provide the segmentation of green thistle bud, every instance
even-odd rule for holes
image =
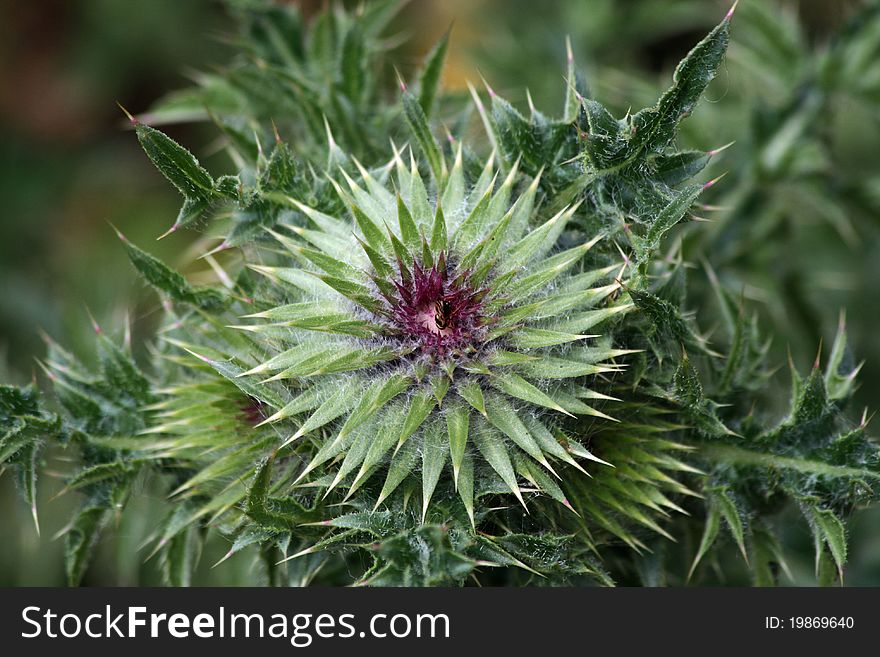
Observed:
[[[327,480],[325,494],[343,485],[349,497],[379,470],[386,474],[375,504],[385,502],[408,474],[420,465],[423,519],[440,477],[451,478],[469,515],[473,520],[474,467],[485,464],[523,504],[514,464],[524,458],[556,478],[558,462],[580,467],[575,456],[593,456],[564,433],[567,422],[580,416],[608,417],[584,401],[602,397],[589,388],[589,378],[620,371],[624,366],[613,360],[629,352],[609,348],[589,331],[602,321],[631,307],[612,301],[619,286],[611,279],[619,266],[590,267],[587,257],[600,236],[563,251],[553,248],[575,209],[567,207],[539,226],[532,228],[537,178],[514,199],[515,166],[498,186],[491,159],[486,163],[481,181],[466,194],[460,156],[435,199],[430,199],[416,166],[406,167],[398,154],[388,167],[396,169],[396,194],[362,168],[362,185],[346,176],[349,190],[337,189],[356,221],[326,215],[292,200],[311,223],[310,227],[289,226],[270,231],[281,249],[279,266],[252,266],[272,281],[266,296],[285,303],[256,302],[266,308],[247,317],[267,321],[235,328],[271,336],[272,355],[241,375],[250,380],[282,383],[294,399],[264,421],[282,430],[295,426],[281,446],[309,437],[316,440],[318,450],[294,480]]]

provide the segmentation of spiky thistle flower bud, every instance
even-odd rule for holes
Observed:
[[[392,180],[380,181],[361,167],[361,184],[346,175],[347,190],[337,187],[356,221],[330,216],[289,199],[312,222],[310,227],[291,226],[270,231],[282,250],[275,266],[251,265],[273,282],[267,296],[281,301],[247,317],[267,321],[235,327],[271,336],[273,355],[240,376],[268,382],[279,381],[297,394],[264,423],[296,426],[283,445],[312,436],[320,447],[296,479],[328,477],[327,493],[344,484],[349,496],[387,463],[384,484],[375,503],[380,505],[421,461],[422,518],[443,473],[452,478],[468,514],[473,518],[474,458],[485,462],[522,503],[516,468],[523,470],[545,491],[568,503],[553,481],[558,462],[580,467],[573,453],[591,459],[590,452],[565,433],[565,422],[579,416],[608,417],[587,402],[603,397],[589,388],[589,378],[619,371],[624,366],[613,361],[628,352],[610,348],[588,332],[600,322],[630,307],[611,300],[619,285],[612,280],[618,264],[591,268],[586,257],[601,235],[560,252],[553,248],[576,208],[568,206],[540,225],[532,226],[537,178],[514,199],[515,165],[499,184],[490,158],[478,183],[466,192],[460,155],[435,199],[430,199],[414,161],[407,168],[398,152],[388,169],[395,168],[397,195],[390,190]]]

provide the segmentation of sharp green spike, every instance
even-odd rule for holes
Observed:
[[[467,406],[463,404],[455,404],[448,407],[446,411],[446,420],[449,445],[453,468],[454,481],[457,488],[461,464],[464,456],[469,430],[469,411]]]
[[[510,490],[517,498],[522,506],[526,507],[516,480],[516,476],[501,434],[487,427],[483,426],[470,434],[477,448],[492,468],[501,478]]]
[[[398,193],[397,201],[398,220],[402,242],[409,250],[415,250],[419,244],[419,232],[415,222],[401,196]]]
[[[423,523],[429,507],[430,501],[438,482],[447,458],[447,452],[443,437],[445,433],[439,423],[432,423],[425,428],[422,450],[422,509],[421,518]]]
[[[434,396],[437,401],[438,406],[442,406],[443,400],[450,387],[450,380],[448,376],[444,376],[436,375],[431,378],[430,381],[431,388]]]
[[[542,451],[526,428],[516,411],[505,399],[498,395],[488,395],[486,398],[487,414],[489,422],[508,437],[521,449],[555,475],[556,474],[552,467],[547,461]]]
[[[480,384],[475,381],[469,381],[459,385],[456,390],[459,395],[481,414],[487,416],[483,392]]]
[[[387,499],[413,470],[418,461],[418,450],[413,441],[408,441],[395,453],[390,464],[386,478],[376,503],[374,509],[378,508],[381,503]]]
[[[444,251],[447,247],[447,227],[446,222],[442,208],[442,204],[438,203],[437,206],[433,224],[431,240],[431,249],[436,253]]]
[[[424,391],[421,391],[414,394],[409,401],[409,406],[407,414],[399,431],[397,438],[397,444],[396,451],[417,431],[434,407],[436,402],[432,394]]]

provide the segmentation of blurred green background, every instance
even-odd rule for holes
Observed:
[[[41,330],[86,357],[92,346],[89,313],[112,334],[131,323],[134,344],[149,333],[156,302],[136,277],[109,224],[169,263],[186,265],[195,233],[154,242],[176,215],[181,199],[144,157],[115,103],[141,113],[165,93],[188,85],[187,73],[222,65],[232,53],[227,39],[236,30],[221,3],[208,0],[0,0],[0,380],[24,383],[37,375],[36,359],[44,354]],[[846,308],[855,357],[865,360],[858,403],[880,410],[880,341],[874,337],[880,316],[880,90],[880,29],[869,29],[843,43],[842,68],[823,70],[823,56],[848,19],[866,3],[855,0],[743,0],[736,19],[728,62],[681,137],[684,146],[707,149],[737,140],[708,174],[731,173],[699,213],[711,220],[683,233],[685,256],[697,263],[704,254],[730,289],[737,289],[774,339],[773,356],[782,366],[789,352],[802,371],[810,365],[821,340],[832,337],[840,310]],[[538,108],[550,112],[562,104],[566,33],[590,91],[620,112],[650,103],[668,82],[672,67],[725,13],[730,3],[713,0],[568,0],[543,4],[526,0],[415,0],[401,13],[396,28],[411,41],[396,55],[406,69],[455,21],[445,83],[458,92],[482,76],[525,111],[527,87]],[[41,485],[40,537],[10,478],[0,476],[0,585],[58,585],[64,582],[61,541],[52,541],[76,501],[65,496],[53,499],[62,486],[47,473]],[[85,584],[143,585],[159,583],[156,565],[142,546],[164,510],[145,482],[142,493],[119,519],[115,537],[103,542]],[[880,509],[853,517],[847,585],[880,585]],[[194,583],[250,583],[255,567],[244,555],[224,564],[222,577],[209,569],[226,548],[216,539],[209,545]],[[216,147],[217,132],[210,125],[165,126],[216,172],[230,167]],[[784,537],[795,584],[812,581],[812,544],[806,528],[792,522]],[[703,300],[711,297],[699,268],[691,280],[698,322]],[[314,11],[322,2],[299,2],[305,12]]]

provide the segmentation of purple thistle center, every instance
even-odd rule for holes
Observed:
[[[414,340],[424,353],[440,357],[456,351],[470,351],[478,345],[484,333],[481,311],[485,290],[477,289],[471,284],[469,271],[463,271],[452,277],[444,256],[441,255],[437,264],[425,268],[415,261],[411,272],[405,267],[401,267],[400,281],[393,281],[397,293],[396,297],[386,297],[391,306],[390,321],[407,338]]]
[[[255,426],[265,420],[267,416],[263,403],[251,396],[247,397],[238,401],[238,407],[240,411],[238,417],[245,423]]]

